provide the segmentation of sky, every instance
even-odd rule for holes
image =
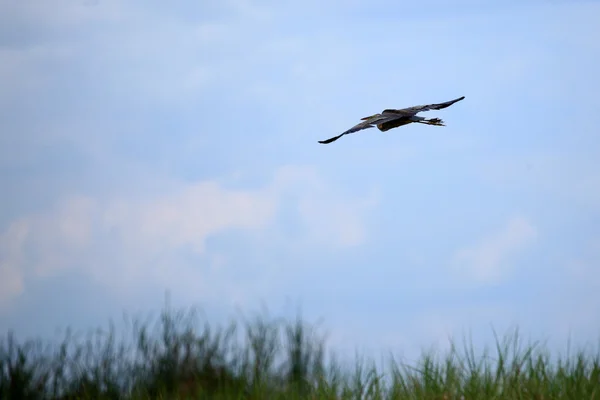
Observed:
[[[272,315],[294,316],[299,307],[307,322],[320,321],[331,346],[343,352],[391,351],[412,357],[428,346],[446,347],[449,338],[470,334],[475,344],[493,343],[493,329],[501,333],[517,327],[523,335],[563,350],[569,340],[576,345],[597,344],[600,330],[600,135],[598,127],[600,46],[599,1],[390,1],[220,1],[0,0],[0,333],[11,330],[24,337],[51,337],[60,328],[86,329],[104,325],[122,315],[159,311],[168,293],[174,307],[200,306],[216,322],[242,311],[250,313],[266,305]],[[445,120],[445,128],[414,124],[388,131],[364,130],[325,146],[316,142],[336,135],[379,110],[445,101],[462,96],[466,99],[449,108],[420,114]]]

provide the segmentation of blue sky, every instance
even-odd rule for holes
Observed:
[[[58,327],[93,328],[123,314],[159,310],[168,290],[175,306],[201,305],[215,320],[227,319],[238,308],[251,313],[265,303],[273,314],[292,315],[299,304],[308,320],[322,319],[332,345],[344,351],[388,349],[412,356],[428,345],[446,346],[448,336],[471,332],[477,344],[492,341],[492,326],[501,332],[518,325],[524,334],[564,349],[569,335],[575,343],[597,342],[600,325],[600,148],[598,123],[600,4],[595,1],[393,1],[303,2],[245,1],[15,1],[0,0],[0,187],[0,331],[11,329],[22,335],[52,335]],[[326,146],[317,143],[353,126],[362,117],[382,110],[449,100],[464,95],[466,99],[447,109],[422,115],[446,120],[443,128],[414,124],[383,133],[373,129],[350,135]]]

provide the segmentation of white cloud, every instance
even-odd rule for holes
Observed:
[[[137,204],[123,200],[110,204],[103,213],[103,224],[105,229],[118,231],[121,238],[132,247],[149,246],[156,250],[177,248],[190,244],[194,251],[200,254],[204,252],[204,246],[207,237],[220,231],[231,228],[248,229],[259,228],[274,217],[275,207],[274,200],[262,191],[250,192],[224,190],[217,182],[208,181],[195,183],[181,187],[176,193]]]
[[[0,310],[4,306],[7,301],[23,292],[24,288],[23,276],[19,268],[22,259],[21,255],[22,251],[23,243],[28,233],[28,226],[22,221],[17,221],[9,226],[5,233],[0,236]]]
[[[290,242],[289,250],[322,245],[327,248],[343,248],[362,244],[366,238],[365,213],[377,203],[373,198],[359,199],[345,198],[332,189],[310,167],[281,167],[270,184],[255,190],[228,189],[216,181],[181,183],[167,193],[143,199],[119,196],[104,200],[77,195],[69,196],[54,209],[45,213],[25,216],[12,223],[0,238],[2,261],[0,272],[4,302],[25,290],[27,280],[56,275],[66,270],[78,269],[109,286],[123,289],[133,284],[138,287],[159,282],[168,286],[186,287],[190,292],[202,287],[209,293],[231,292],[231,298],[244,298],[243,291],[263,283],[258,270],[256,280],[234,287],[228,281],[232,271],[228,269],[227,254],[207,253],[207,240],[215,235],[235,230],[257,238],[263,246],[281,245],[285,240],[279,241],[285,230],[278,218],[278,211],[291,196],[293,211],[303,227],[301,235]],[[208,255],[209,266],[201,269],[185,255],[191,253],[194,257]],[[227,250],[236,253],[235,244]]]
[[[365,213],[379,203],[379,194],[375,191],[370,192],[361,199],[352,199],[332,190],[331,184],[320,178],[316,170],[312,169],[293,167],[286,167],[279,170],[276,179],[275,190],[284,193],[291,193],[296,197],[297,211],[307,232],[304,237],[305,241],[296,242],[297,245],[308,245],[323,244],[331,248],[339,248],[355,246],[363,243],[366,238]]]
[[[495,282],[506,277],[509,272],[509,265],[515,261],[510,258],[534,241],[538,235],[537,229],[529,222],[525,218],[516,217],[511,219],[503,229],[488,236],[475,245],[458,251],[456,255],[456,260],[460,269],[474,279],[481,282]]]
[[[122,7],[122,3],[110,0],[95,1],[93,0],[89,1],[57,0],[51,3],[32,0],[14,1],[0,1],[0,6],[3,10],[1,19],[10,22],[16,21],[17,23],[29,25],[36,28],[39,26],[46,27],[71,27],[97,21],[114,21],[120,19],[123,11]]]

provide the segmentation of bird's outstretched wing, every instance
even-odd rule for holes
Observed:
[[[322,144],[328,144],[333,142],[337,140],[346,134],[348,133],[342,133],[342,134],[335,136],[325,140],[319,141],[318,142]],[[366,127],[369,128],[373,126],[371,126]]]
[[[364,129],[373,128],[376,124],[388,121],[389,120],[398,118],[397,115],[392,116],[380,114],[376,114],[371,116],[363,118],[363,122],[356,125],[342,133],[336,136],[323,141],[319,141],[319,143],[324,144],[328,144],[335,141],[345,135],[359,131]]]
[[[457,102],[463,100],[466,96],[462,96],[456,99],[444,102],[425,105],[420,105],[406,108],[402,109],[387,109],[382,112],[382,114],[395,114],[405,116],[412,116],[418,114],[416,113],[432,110],[439,110],[448,107]]]

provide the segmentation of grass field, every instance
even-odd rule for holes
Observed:
[[[517,332],[497,339],[495,347],[478,354],[462,341],[460,346],[454,344],[446,354],[423,354],[420,360],[410,365],[390,356],[384,366],[365,361],[343,365],[327,350],[324,338],[314,327],[300,320],[282,321],[259,316],[223,327],[212,327],[200,318],[195,311],[174,311],[166,308],[155,321],[130,320],[128,330],[118,333],[111,323],[106,331],[98,330],[85,335],[67,334],[56,344],[33,340],[20,341],[9,332],[0,339],[0,399],[353,399],[600,399],[600,352],[596,350],[580,350],[555,356],[534,343],[522,344]]]

